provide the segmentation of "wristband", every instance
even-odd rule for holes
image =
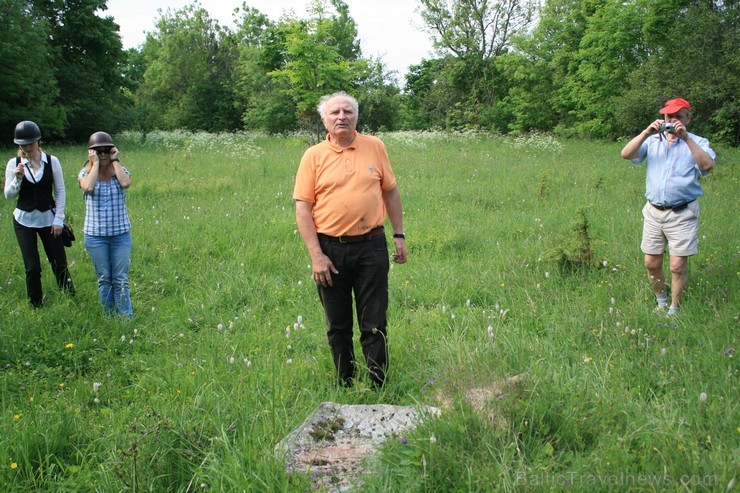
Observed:
[[[393,236],[393,238],[401,239],[405,239],[406,237],[405,233],[394,233]]]

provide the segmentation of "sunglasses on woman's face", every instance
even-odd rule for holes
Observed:
[[[97,154],[110,154],[112,149],[112,147],[107,147],[105,148],[99,148],[95,149]]]

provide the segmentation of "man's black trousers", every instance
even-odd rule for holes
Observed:
[[[387,325],[389,256],[385,236],[381,234],[369,240],[356,243],[340,243],[323,235],[319,236],[322,251],[328,256],[339,273],[332,273],[333,286],[329,287],[318,286],[318,291],[325,313],[328,329],[328,338],[340,384],[349,386],[356,375],[356,368],[353,344],[353,323],[352,296],[354,295],[362,348],[372,382],[380,387],[384,384],[387,366],[386,329]]]

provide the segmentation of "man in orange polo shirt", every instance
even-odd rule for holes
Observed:
[[[372,382],[379,387],[384,384],[387,367],[386,331],[387,323],[389,254],[383,225],[387,214],[391,222],[395,247],[394,262],[406,263],[407,252],[403,230],[401,198],[385,147],[379,138],[357,133],[358,102],[344,91],[320,98],[318,111],[328,134],[324,141],[308,149],[302,157],[297,174],[293,197],[296,203],[296,223],[311,257],[313,275],[324,310],[328,326],[328,338],[340,384],[349,387],[357,373],[353,345],[353,291],[360,330],[360,340]]]

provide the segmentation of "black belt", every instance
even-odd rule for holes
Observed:
[[[694,202],[694,200],[689,201],[685,202],[675,205],[660,206],[652,203],[649,204],[655,208],[662,211],[671,210],[677,212],[686,208],[690,203]]]
[[[350,236],[348,235],[335,237],[319,233],[318,236],[333,242],[344,243],[356,243],[361,242],[368,241],[376,237],[384,234],[384,226],[380,226],[373,229],[367,233],[362,235]]]

